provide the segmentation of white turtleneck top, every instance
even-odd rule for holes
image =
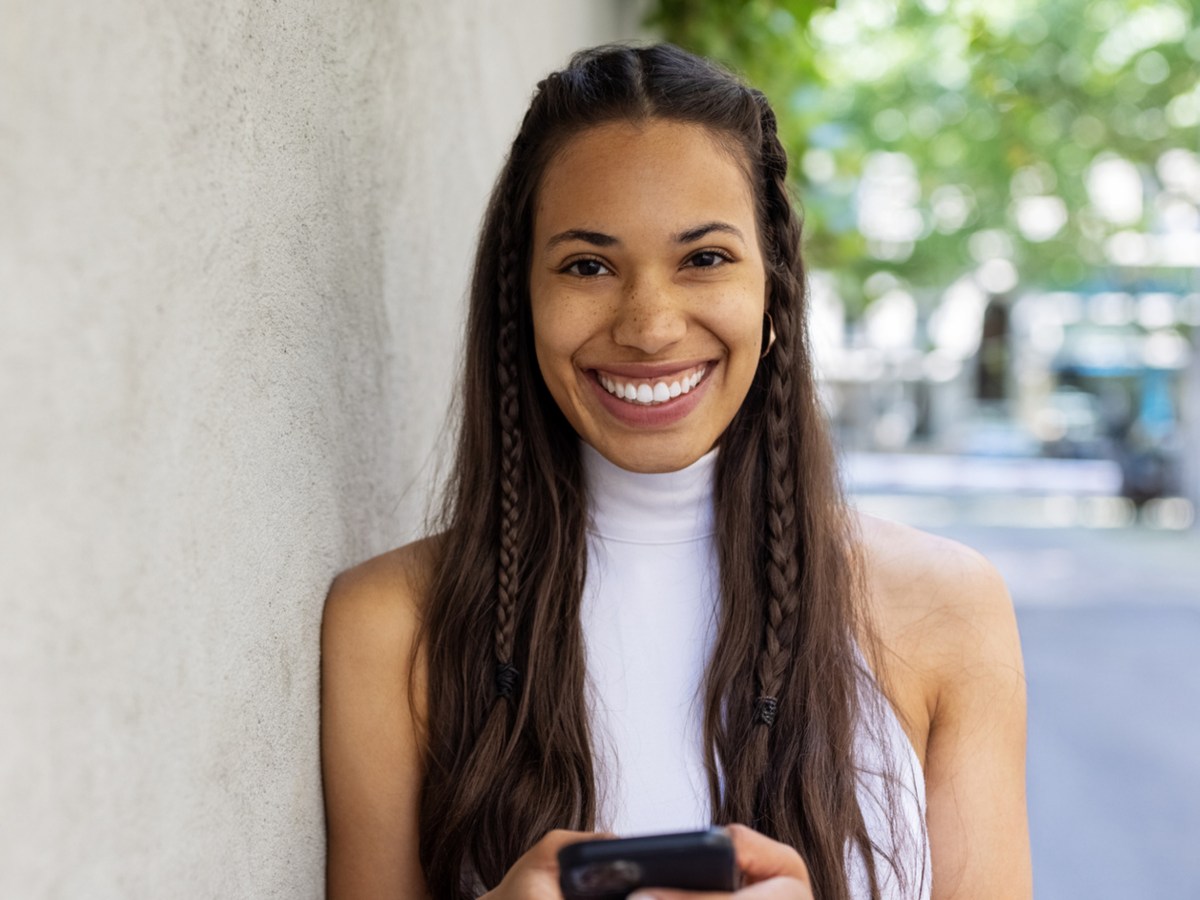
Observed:
[[[586,443],[580,442],[590,507],[587,574],[582,608],[599,799],[598,828],[625,835],[694,830],[712,824],[702,744],[703,676],[715,638],[719,591],[712,503],[716,450],[681,471],[661,474],[631,473],[612,464]],[[924,781],[918,758],[888,703],[873,688],[862,704],[869,716],[859,726],[856,742],[860,805],[873,843],[898,859],[903,877],[898,877],[878,850],[875,858],[884,900],[923,900],[929,896],[929,855],[924,829]],[[861,856],[848,851],[847,864],[854,900],[869,897]],[[892,785],[901,821],[889,821],[889,784],[880,771],[897,775]]]

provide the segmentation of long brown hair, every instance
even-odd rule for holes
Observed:
[[[434,897],[468,897],[497,884],[514,861],[551,828],[593,829],[597,790],[584,687],[586,671],[579,611],[586,566],[586,503],[576,435],[546,391],[534,356],[528,281],[536,194],[546,166],[571,137],[604,121],[658,118],[702,125],[739,150],[755,193],[776,340],[721,442],[715,488],[721,606],[719,630],[705,680],[704,739],[714,822],[746,822],[803,853],[822,900],[848,900],[845,864],[850,846],[861,852],[876,897],[875,859],[857,799],[853,745],[864,670],[854,642],[862,633],[853,536],[815,386],[804,326],[806,299],[799,224],[786,184],[787,160],[765,97],[715,65],[667,44],[641,48],[610,46],[584,52],[540,83],[491,196],[480,239],[471,292],[457,451],[444,500],[440,556],[423,621],[422,644],[428,667],[428,717],[420,811],[420,860]]]

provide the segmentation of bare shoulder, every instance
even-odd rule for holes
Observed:
[[[1026,693],[1016,619],[1008,593],[996,569],[978,553],[955,542],[863,515],[859,521],[870,609],[879,639],[886,683],[924,768],[927,804],[926,816],[933,866],[933,900],[1031,897],[1031,874],[1025,794]]]
[[[1001,576],[984,556],[963,544],[897,523],[859,514],[858,521],[870,614],[883,650],[884,675],[910,729],[910,736],[922,757],[939,708],[945,713],[947,695],[964,684],[964,676],[983,667],[1019,672],[1020,656],[1013,605]]]
[[[425,540],[388,552],[345,571],[334,580],[326,601],[321,634],[321,746],[327,829],[327,895],[332,899],[423,894],[418,852],[418,813],[423,761],[422,736],[425,713],[424,671],[417,641],[423,609],[436,562],[437,540]]]
[[[353,620],[367,618],[373,626],[397,628],[412,624],[419,620],[424,601],[436,564],[438,538],[425,538],[372,558],[340,573],[333,581],[326,601],[325,616]]]
[[[436,539],[424,539],[374,557],[343,572],[334,579],[327,596],[323,615],[321,644],[323,672],[329,676],[335,669],[355,678],[379,684],[407,684],[419,675],[411,668],[416,662],[416,641],[428,588],[435,570]]]
[[[931,651],[942,645],[952,648],[998,619],[1011,618],[1012,606],[1005,584],[994,566],[983,555],[961,543],[861,513],[858,517],[871,609],[883,636],[903,637],[916,629]]]

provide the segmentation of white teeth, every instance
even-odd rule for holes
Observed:
[[[688,375],[670,382],[665,381],[632,383],[619,381],[601,372],[596,373],[597,380],[609,393],[623,400],[641,405],[653,405],[662,403],[687,393],[699,384],[706,372],[706,367],[701,367]]]

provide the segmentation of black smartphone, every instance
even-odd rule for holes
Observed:
[[[565,900],[624,900],[628,894],[641,887],[652,887],[707,891],[731,891],[736,888],[737,874],[732,843],[724,830],[715,828],[704,831],[578,842],[561,848],[558,854],[561,888]]]

